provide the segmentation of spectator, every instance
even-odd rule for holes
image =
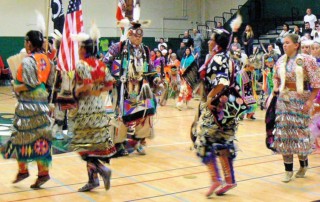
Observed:
[[[303,41],[308,40],[312,40],[312,38],[310,34],[309,33],[305,33],[301,38],[300,40]]]
[[[313,42],[312,40],[306,39],[307,40],[302,40],[301,43],[301,53],[303,53],[309,55],[311,54],[311,46]]]
[[[189,32],[187,31],[184,32],[184,37],[182,38],[182,42],[184,42],[186,46],[186,47],[190,47],[194,45],[194,41],[193,40],[189,34]]]
[[[305,28],[303,34],[304,35],[307,33],[311,35],[312,29],[310,27],[310,23],[309,22],[305,22]]]
[[[170,48],[168,51],[166,61],[168,65],[171,61],[171,55],[173,54],[173,50]]]
[[[304,20],[305,24],[307,21],[310,25],[310,28],[313,29],[315,28],[315,22],[317,21],[317,17],[313,14],[312,15],[312,11],[309,7],[306,11],[306,15],[304,16]]]
[[[299,25],[294,25],[294,29],[292,33],[292,34],[296,34],[300,36],[301,38],[302,34],[302,31],[301,33]]]
[[[154,63],[154,62],[156,58],[156,52],[155,54],[156,51],[155,50],[151,50],[150,53],[150,65],[151,63],[153,67]]]
[[[164,73],[165,59],[162,54],[160,50],[158,50],[154,53],[156,53],[156,57],[154,61],[154,67],[160,77],[164,77]]]
[[[319,52],[320,48],[320,43],[316,42],[313,42],[311,45],[311,54],[314,58],[318,59],[316,58],[320,58]]]
[[[161,38],[159,39],[158,50],[161,50],[161,48],[159,47],[164,46],[165,49],[167,49],[167,42],[166,44],[164,38]]]
[[[196,59],[196,60],[198,64],[198,60],[201,55],[201,46],[203,41],[203,37],[201,33],[200,34],[199,30],[193,29],[193,33],[194,35],[193,39],[194,43],[194,47],[193,54]]]
[[[175,66],[176,67],[178,72],[180,71],[180,62],[177,58],[177,55],[174,53],[171,54],[170,63],[167,65],[171,67]]]
[[[241,46],[239,42],[238,37],[235,36],[233,39],[233,43],[231,45],[231,50],[236,51],[241,51]]]
[[[282,55],[284,54],[283,45],[284,38],[289,34],[290,34],[289,25],[285,23],[283,25],[283,29],[280,34],[276,41],[277,46],[278,45],[281,52],[281,56]]]
[[[216,30],[217,29],[223,29],[223,26],[221,22],[217,22]]]
[[[320,41],[320,27],[318,23],[315,24],[315,28],[313,31],[312,29],[311,36],[312,37],[314,41]]]
[[[318,42],[313,42],[313,44],[311,46],[311,55],[316,59],[318,67],[320,67],[320,43]]]
[[[185,52],[186,46],[184,42],[181,42],[180,45],[180,49],[177,50],[177,56],[180,61],[181,61],[183,56]]]
[[[167,60],[168,52],[166,49],[162,49],[164,50],[161,50],[161,53],[165,61],[164,65],[165,64],[167,64]]]
[[[267,53],[269,57],[272,57],[274,62],[276,62],[277,61],[279,57],[278,52],[277,54],[275,50],[274,49],[274,47],[275,49],[274,44],[272,44],[272,43],[268,45],[267,49],[268,53]]]
[[[253,54],[253,44],[254,34],[251,26],[249,25],[247,25],[244,32],[243,31],[242,37],[242,41],[244,46],[245,52],[248,57],[252,54]]]

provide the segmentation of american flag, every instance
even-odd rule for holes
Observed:
[[[118,4],[116,13],[116,17],[117,21],[122,21],[120,20],[124,19],[125,15],[125,9],[126,5],[125,0],[118,0]]]
[[[71,40],[71,34],[77,34],[81,32],[83,32],[84,28],[83,27],[83,22],[81,4],[81,0],[70,0],[66,16],[66,19],[64,25],[64,29],[58,57],[58,69],[62,71],[67,71],[67,72],[71,71],[75,69],[75,66],[79,59],[78,52],[78,42],[74,41]]]

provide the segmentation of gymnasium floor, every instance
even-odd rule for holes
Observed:
[[[0,201],[47,201],[72,201],[76,202],[89,201],[117,202],[122,201],[231,201],[311,201],[320,200],[320,159],[318,154],[312,154],[309,158],[310,167],[305,178],[295,179],[288,183],[281,182],[284,171],[281,155],[272,155],[270,150],[266,149],[264,142],[265,133],[264,118],[264,111],[257,110],[257,121],[245,120],[241,122],[237,134],[239,151],[235,163],[235,174],[238,186],[223,196],[214,196],[207,200],[205,196],[210,184],[209,175],[205,166],[201,164],[200,159],[196,157],[195,152],[190,150],[189,129],[195,113],[195,109],[185,109],[179,112],[175,107],[171,99],[166,107],[159,107],[155,125],[156,137],[152,140],[148,140],[147,155],[142,157],[134,153],[127,157],[112,159],[110,166],[113,170],[110,191],[104,191],[103,182],[100,178],[100,188],[87,193],[80,193],[76,191],[87,182],[86,166],[76,153],[65,153],[53,155],[53,163],[50,173],[52,179],[43,185],[43,189],[35,191],[28,187],[36,180],[36,167],[34,163],[30,164],[31,176],[25,180],[15,185],[11,184],[17,172],[17,164],[15,160],[5,160],[0,157]],[[6,124],[10,124],[16,100],[12,96],[10,87],[0,87],[0,142],[5,140],[9,134]],[[294,171],[299,168],[299,161],[295,158]],[[196,107],[198,101],[193,101],[191,106]]]

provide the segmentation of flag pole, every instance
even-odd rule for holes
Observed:
[[[46,39],[47,41],[45,47],[45,51],[46,55],[48,53],[49,39],[48,40],[49,34],[49,24],[50,12],[51,4],[51,0],[48,0],[47,15],[47,19],[46,34]]]
[[[49,105],[50,113],[50,117],[53,118],[53,116],[54,112],[53,112],[55,107],[53,103],[53,99],[55,88],[55,87],[57,80],[58,73],[56,69],[55,72],[55,73],[53,85],[51,91]],[[46,35],[46,39],[47,41],[45,47],[45,52],[46,56],[48,54],[49,38],[49,24],[50,14],[51,4],[51,0],[48,0],[47,15],[47,20]],[[55,121],[51,120],[51,127],[53,126],[54,122]]]

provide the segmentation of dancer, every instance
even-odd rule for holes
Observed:
[[[117,85],[118,98],[116,110],[119,117],[119,128],[116,141],[119,155],[128,155],[128,152],[125,147],[126,143],[127,135],[129,135],[130,145],[134,145],[134,149],[141,155],[145,155],[146,153],[143,146],[146,138],[153,138],[153,116],[156,111],[156,101],[152,92],[150,86],[160,85],[161,81],[152,65],[150,65],[149,54],[149,48],[142,43],[143,34],[143,30],[139,22],[132,22],[128,32],[128,39],[115,44],[110,47],[103,61],[111,65],[115,57],[120,57],[122,62],[120,71],[120,75]],[[140,106],[133,111],[133,107],[137,104]],[[144,111],[137,111],[139,107]],[[138,103],[144,103],[141,105]]]
[[[52,132],[54,139],[61,140],[65,138],[71,138],[73,134],[72,130],[73,126],[73,120],[71,116],[76,110],[77,105],[76,101],[74,97],[74,85],[75,87],[74,71],[71,72],[63,71],[58,68],[57,67],[56,72],[54,87],[54,91],[50,97],[49,103],[51,101],[54,105],[53,118],[54,116],[54,124],[52,128]],[[52,34],[53,38],[55,39],[54,43],[55,45],[55,49],[57,53],[59,52],[62,35],[57,29]],[[67,136],[64,136],[63,129],[68,129]],[[55,60],[54,62],[56,63],[59,61]]]
[[[160,50],[157,50],[156,53],[156,58],[153,65],[154,69],[153,71],[155,70],[160,78],[161,78],[162,82],[159,86],[159,88],[154,89],[154,92],[157,98],[157,101],[161,106],[163,102],[162,102],[161,98],[165,93],[166,89],[165,89],[164,85],[166,86],[165,76],[164,71],[165,63],[166,65],[165,58]]]
[[[48,105],[48,94],[45,85],[51,86],[54,78],[54,69],[48,58],[43,52],[42,46],[44,41],[43,35],[40,31],[32,30],[25,35],[24,45],[28,55],[22,62],[18,70],[16,78],[13,82],[13,88],[18,100],[18,103],[15,109],[15,117],[13,121],[13,131],[5,153],[5,158],[10,158],[11,154],[15,152],[16,154],[19,170],[16,178],[12,183],[17,183],[29,177],[28,162],[35,161],[37,162],[38,170],[38,177],[35,183],[31,185],[31,188],[37,189],[50,179],[49,172],[49,166],[52,160],[51,147],[52,134],[50,128],[50,119],[48,114],[49,110]]]
[[[297,153],[300,163],[300,167],[295,176],[297,178],[302,178],[304,177],[308,167],[308,156],[312,151],[313,140],[310,136],[310,132],[308,127],[310,120],[310,111],[314,100],[320,87],[320,73],[315,60],[312,56],[298,53],[300,44],[298,35],[290,34],[284,38],[284,48],[285,54],[277,62],[275,66],[274,85],[274,92],[278,97],[276,108],[276,117],[274,134],[275,138],[273,146],[279,154],[282,154],[285,168],[285,174],[282,181],[287,183],[292,179],[293,173],[293,155]],[[309,85],[311,86],[312,90],[308,90]]]
[[[237,78],[237,82],[239,85],[241,94],[244,100],[249,107],[244,113],[248,119],[255,120],[256,118],[254,117],[255,111],[257,107],[257,101],[256,103],[257,98],[256,91],[256,85],[255,70],[253,65],[254,57],[251,56],[247,61],[247,64],[245,64],[244,68],[238,73]],[[243,119],[243,116],[240,118]]]
[[[160,102],[159,102],[161,106],[165,106],[168,99],[171,98],[175,99],[178,96],[180,87],[180,81],[181,81],[179,72],[180,66],[180,62],[177,58],[177,54],[173,53],[171,55],[170,61],[164,69],[165,76],[164,85],[164,90],[160,98]]]
[[[74,136],[71,141],[70,146],[71,149],[78,152],[83,160],[87,162],[87,169],[89,182],[77,191],[82,192],[89,191],[99,186],[99,182],[98,173],[103,179],[105,188],[107,191],[110,187],[111,170],[103,165],[100,161],[109,163],[110,157],[116,153],[116,149],[114,145],[113,140],[109,132],[109,128],[111,119],[105,111],[103,99],[101,93],[106,91],[110,91],[113,87],[114,80],[104,63],[95,58],[97,52],[99,32],[90,31],[90,33],[98,33],[96,34],[91,34],[92,39],[83,34],[78,36],[84,36],[84,38],[78,38],[75,40],[80,41],[79,48],[79,56],[80,60],[76,66],[76,83],[75,94],[78,100],[78,110],[74,120]],[[90,29],[97,30],[94,26]]]
[[[274,74],[273,69],[275,62],[274,63],[274,58],[271,56],[265,55],[265,65],[266,67],[263,72],[263,83],[262,87],[264,92],[267,96],[271,95],[273,91],[273,76]]]
[[[208,168],[211,178],[212,185],[206,195],[209,197],[214,193],[217,195],[221,195],[233,188],[237,186],[235,179],[233,167],[233,160],[236,156],[234,144],[235,134],[237,128],[238,122],[236,118],[238,114],[234,116],[229,121],[223,122],[220,118],[224,116],[219,109],[219,105],[213,106],[211,102],[215,95],[230,84],[230,80],[232,77],[232,73],[228,70],[231,70],[233,65],[226,52],[229,41],[229,34],[221,30],[216,30],[214,34],[212,34],[209,47],[213,47],[215,50],[209,63],[206,67],[206,73],[204,77],[205,92],[202,101],[200,102],[199,111],[200,112],[192,126],[192,130],[196,137],[195,145],[197,149],[197,153],[202,159],[202,161]],[[220,175],[217,158],[219,158],[224,174],[225,183],[223,185]],[[243,103],[240,94],[238,98],[233,100],[234,104],[236,104],[236,100]],[[229,110],[233,109],[231,106]]]
[[[181,82],[180,91],[178,99],[176,105],[177,109],[181,111],[182,110],[183,102],[185,102],[187,107],[188,108],[189,108],[188,104],[192,98],[192,94],[193,92],[191,86],[187,83],[185,79],[182,79]],[[192,54],[191,48],[187,47],[185,50],[185,53],[181,61],[180,66],[181,64],[180,68],[181,76],[186,70],[186,69],[192,65],[196,65],[194,56]]]

